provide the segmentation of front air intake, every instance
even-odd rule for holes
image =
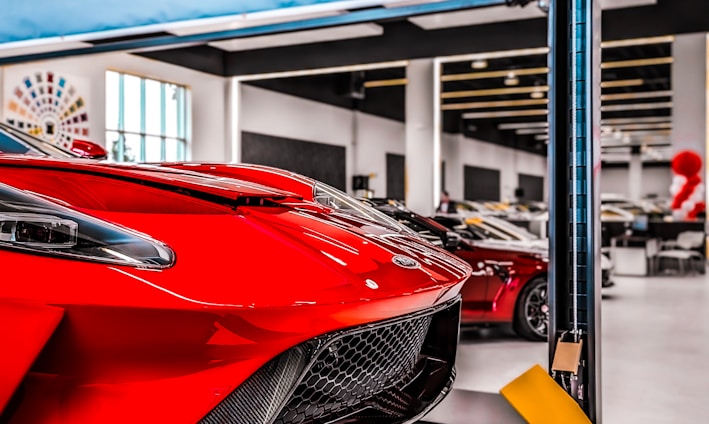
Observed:
[[[266,364],[226,398],[202,420],[202,424],[261,424],[339,423],[362,421],[390,424],[405,422],[426,412],[443,398],[452,384],[461,304],[457,300],[432,309],[395,319],[353,328],[317,337],[288,350]]]

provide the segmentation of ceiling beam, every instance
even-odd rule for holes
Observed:
[[[479,97],[512,94],[526,94],[538,92],[549,92],[549,86],[545,85],[543,86],[536,86],[514,87],[489,89],[454,91],[445,92],[441,93],[441,98],[445,99],[472,97]]]
[[[462,117],[464,119],[475,119],[498,118],[516,117],[527,116],[537,116],[548,115],[548,109],[531,109],[529,110],[498,111],[496,112],[472,112],[463,114]]]
[[[546,105],[549,103],[548,99],[524,99],[522,100],[507,100],[495,101],[477,102],[463,103],[443,104],[440,109],[446,111],[455,110],[477,109],[488,108],[499,108],[523,106]]]

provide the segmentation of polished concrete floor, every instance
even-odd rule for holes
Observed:
[[[602,307],[602,410],[603,422],[612,424],[639,423],[646,424],[709,423],[709,279],[709,275],[637,277],[615,277],[616,286],[604,291]],[[535,364],[547,365],[547,344],[528,342],[518,338],[506,328],[480,330],[468,330],[463,333],[459,350],[457,367],[456,396],[438,407],[426,420],[431,422],[451,424],[461,422],[472,424],[496,423],[489,414],[500,414],[497,424],[520,422],[500,407],[498,398],[486,403],[484,394],[497,393],[501,387]],[[490,410],[476,418],[472,415],[465,421],[460,420],[460,411],[467,405],[476,405],[469,410],[484,409],[488,404]],[[476,401],[461,402],[461,396],[469,396]]]

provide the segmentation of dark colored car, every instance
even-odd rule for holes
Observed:
[[[547,340],[549,318],[548,299],[548,260],[540,254],[500,247],[493,248],[476,246],[430,218],[425,217],[408,210],[399,203],[385,199],[365,199],[374,207],[418,232],[425,238],[444,247],[471,265],[474,272],[461,291],[463,298],[462,324],[512,323],[515,330],[519,335],[531,340]]]

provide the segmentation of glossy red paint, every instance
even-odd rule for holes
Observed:
[[[484,286],[485,290],[469,288],[471,282],[475,277],[475,273],[462,289],[463,300],[462,323],[466,324],[489,323],[499,322],[512,323],[515,317],[515,309],[521,289],[528,283],[538,278],[546,279],[548,270],[548,262],[538,255],[513,250],[484,248],[472,245],[464,240],[455,254],[473,266],[481,267],[479,264],[501,264],[507,267],[509,271],[509,280],[503,281],[496,276],[487,276],[484,285],[477,283],[478,287]],[[469,294],[472,290],[477,290],[474,297]]]
[[[301,196],[306,200],[313,200],[314,188],[316,181],[308,177],[285,170],[262,165],[244,164],[206,163],[187,162],[159,163],[159,165],[163,167],[186,170],[223,177],[234,178],[270,186],[286,191],[296,193]]]
[[[510,249],[498,249],[479,247],[463,241],[455,254],[465,260],[473,269],[473,274],[462,290],[463,300],[462,323],[469,324],[504,322],[513,322],[518,296],[524,285],[538,278],[546,278],[548,270],[548,262],[539,255]],[[164,167],[187,170],[224,177],[236,178],[266,185],[297,194],[307,200],[313,200],[315,180],[289,171],[261,165],[244,164],[196,163],[177,162],[159,164]],[[504,282],[490,272],[486,266],[498,263],[504,264],[510,269],[510,279]],[[448,231],[445,227],[431,219],[419,216],[429,226],[443,232]]]
[[[196,422],[270,359],[292,346],[321,334],[412,313],[455,299],[471,270],[465,263],[412,237],[383,231],[379,226],[355,225],[324,213],[319,205],[301,201],[297,195],[247,182],[220,179],[175,170],[4,156],[0,158],[0,182],[39,194],[83,212],[145,233],[169,245],[176,252],[177,262],[170,268],[155,270],[34,255],[0,248],[0,258],[7,266],[2,281],[22,284],[0,284],[0,299],[31,307],[49,305],[64,310],[62,321],[42,351],[9,408],[11,423],[37,422],[54,423]],[[396,254],[416,259],[421,267],[406,270],[391,262]]]
[[[75,153],[79,156],[84,158],[97,159],[106,159],[108,156],[108,152],[100,145],[96,143],[86,140],[74,139],[71,146],[70,150]]]

